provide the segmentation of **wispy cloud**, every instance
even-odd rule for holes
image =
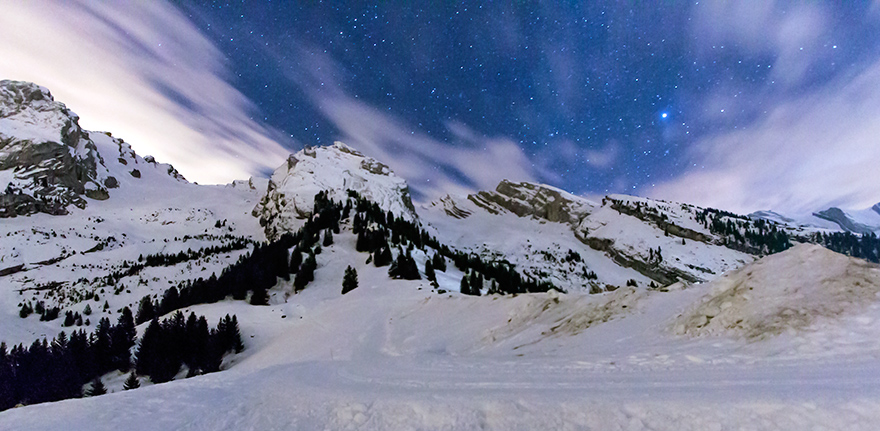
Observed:
[[[253,104],[230,84],[223,54],[177,9],[164,1],[128,2],[44,1],[5,2],[0,20],[0,78],[32,81],[49,88],[57,98],[81,116],[81,125],[87,129],[107,130],[128,141],[141,154],[152,154],[159,160],[172,163],[190,180],[208,183],[226,182],[272,169],[281,163],[288,152],[279,142],[288,142],[282,134],[251,118],[257,111]]]
[[[698,102],[703,122],[723,125],[721,131],[701,137],[691,144],[683,171],[670,181],[640,190],[642,194],[745,212],[763,209],[772,209],[795,213],[806,213],[827,207],[864,208],[880,201],[880,171],[876,167],[880,154],[880,86],[880,61],[836,66],[840,69],[824,82],[815,80],[816,72],[835,63],[835,47],[827,41],[847,42],[830,24],[831,17],[821,4],[813,2],[781,5],[771,1],[745,1],[741,2],[702,2],[693,11],[695,51],[709,55],[723,45],[753,58],[765,57],[771,70],[765,85],[759,87],[740,85],[733,81],[705,94]]]
[[[494,189],[501,180],[524,181],[535,181],[542,176],[542,168],[534,164],[518,144],[507,138],[481,135],[465,124],[454,122],[445,123],[451,139],[437,139],[383,109],[368,104],[349,94],[336,77],[343,75],[342,67],[327,54],[300,46],[291,48],[296,54],[295,61],[284,55],[274,54],[281,70],[288,70],[288,78],[302,89],[318,109],[342,133],[338,138],[370,156],[389,164],[396,174],[405,178],[414,190],[417,200],[432,199],[447,193],[462,194],[479,190]]]
[[[535,169],[529,159],[517,144],[505,138],[492,138],[479,135],[463,124],[450,124],[450,129],[456,138],[455,142],[446,142],[434,139],[388,114],[348,96],[337,95],[317,100],[319,108],[342,133],[341,139],[371,156],[389,164],[396,173],[406,179],[415,190],[419,199],[430,199],[448,193],[464,194],[478,190],[493,189],[503,179],[518,181],[535,181]]]
[[[693,167],[674,180],[642,191],[653,196],[691,202],[745,212],[763,209],[777,209],[796,212],[807,212],[833,205],[855,208],[864,208],[880,201],[880,169],[876,169],[880,154],[880,67],[878,61],[854,77],[845,76],[813,93],[777,103],[755,123],[746,128],[703,138],[694,145],[690,154]]]

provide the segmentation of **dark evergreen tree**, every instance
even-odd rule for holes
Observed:
[[[96,377],[92,382],[90,388],[87,390],[85,395],[90,397],[103,395],[107,393],[106,387],[104,385],[100,377]]]
[[[250,300],[250,305],[268,305],[268,299],[267,291],[261,287],[257,287],[253,289],[253,291]]]
[[[111,362],[111,325],[108,317],[103,317],[99,322],[90,338],[90,342],[94,357],[95,365],[98,374],[102,374],[108,372],[113,368]]]
[[[471,293],[470,287],[468,282],[468,278],[466,274],[462,277],[460,285],[460,292],[463,294],[470,295]]]
[[[299,248],[295,247],[292,252],[290,261],[289,266],[290,273],[294,273],[298,272],[303,262],[302,258],[302,254]]]
[[[136,329],[131,311],[128,307],[124,307],[117,321],[117,325],[113,326],[110,331],[110,366],[122,372],[127,371],[131,365],[131,357],[130,350],[134,346],[136,339]]]
[[[355,269],[350,266],[348,266],[345,271],[342,284],[342,293],[343,295],[358,287],[358,282],[357,273]]]
[[[74,316],[72,311],[66,311],[65,316],[64,323],[63,321],[62,326],[67,327],[73,326],[75,322]]]
[[[230,348],[236,353],[240,353],[244,350],[244,346],[241,335],[237,319],[237,316],[233,315],[227,329],[229,333],[230,344]]]
[[[436,275],[433,266],[432,260],[428,259],[425,263],[425,278],[430,281],[435,282],[436,280]]]
[[[446,272],[446,261],[444,257],[439,253],[435,253],[432,259],[433,268],[437,271]]]
[[[138,312],[137,311],[135,322],[139,324],[152,320],[156,315],[154,308],[154,304],[149,296],[144,296],[139,303]]]
[[[376,267],[381,267],[386,266],[391,264],[393,260],[393,256],[387,244],[382,244],[374,253],[373,258],[373,262]]]
[[[123,387],[124,390],[128,390],[135,389],[140,387],[140,383],[136,374],[133,370],[124,382]]]
[[[329,246],[333,244],[333,239],[332,230],[328,228],[325,232],[322,244],[325,247]]]
[[[16,402],[15,391],[13,380],[14,378],[12,362],[7,350],[6,342],[0,342],[0,411],[10,408],[15,406]]]
[[[139,375],[152,375],[158,367],[159,360],[159,345],[161,341],[162,333],[162,328],[155,316],[145,330],[139,344],[136,363],[136,370]]]
[[[23,303],[20,310],[19,315],[22,319],[27,317],[34,312],[33,308],[31,307],[30,303]]]

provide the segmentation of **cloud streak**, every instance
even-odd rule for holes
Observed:
[[[820,91],[778,103],[748,128],[706,137],[698,141],[691,149],[690,158],[697,166],[674,180],[642,191],[652,196],[747,212],[763,209],[780,209],[797,213],[806,213],[830,206],[865,208],[880,201],[880,171],[876,168],[880,155],[880,107],[880,60],[854,77],[845,77],[827,85]]]
[[[343,68],[327,54],[301,46],[290,48],[297,53],[295,62],[288,56],[270,53],[279,64],[279,69],[288,71],[288,78],[304,91],[315,106],[340,132],[338,139],[391,166],[395,173],[405,178],[414,190],[416,200],[429,200],[447,194],[465,194],[480,190],[494,189],[501,180],[522,181],[535,181],[550,173],[534,164],[518,144],[507,138],[483,136],[463,123],[447,121],[446,126],[451,138],[446,140],[436,139],[395,116],[368,104],[349,94],[337,78],[344,74]]]
[[[288,152],[279,142],[293,144],[280,133],[251,118],[257,110],[250,100],[229,84],[224,55],[177,9],[162,1],[140,2],[37,1],[5,3],[0,20],[0,74],[3,78],[33,81],[50,89],[58,100],[65,103],[81,116],[81,125],[87,129],[108,130],[128,141],[141,154],[152,154],[160,161],[172,163],[189,179],[205,183],[220,183],[257,174],[280,164]]]
[[[831,15],[815,2],[784,9],[778,2],[739,2],[702,2],[693,12],[695,50],[706,55],[724,45],[752,58],[765,58],[771,68],[766,85],[756,88],[732,80],[702,96],[698,101],[703,122],[723,125],[719,131],[704,135],[689,145],[684,171],[667,182],[641,188],[640,193],[654,197],[688,202],[746,213],[757,210],[771,209],[798,215],[834,206],[860,210],[880,201],[880,171],[876,167],[880,154],[880,125],[876,120],[880,115],[880,62],[876,59],[834,68],[836,46],[826,42],[847,43],[845,35],[831,25]],[[827,78],[816,80],[823,72]]]

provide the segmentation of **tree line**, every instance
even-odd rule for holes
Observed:
[[[101,319],[92,333],[88,334],[82,329],[73,331],[70,335],[63,331],[50,341],[45,338],[36,340],[28,347],[21,343],[8,351],[5,343],[0,343],[0,411],[21,404],[25,405],[100,394],[106,391],[100,379],[102,375],[115,370],[122,372],[132,371],[125,386],[131,388],[139,386],[138,376],[149,376],[152,382],[159,383],[171,380],[179,371],[182,364],[189,368],[188,376],[218,371],[223,354],[231,351],[240,352],[243,348],[236,318],[226,315],[215,328],[209,330],[205,316],[197,317],[193,312],[186,320],[180,312],[164,320],[153,319],[138,344],[134,319],[130,310],[126,306],[122,311],[115,326],[107,317]],[[92,386],[84,392],[83,387],[90,382]],[[132,348],[137,345],[136,353],[132,355]]]

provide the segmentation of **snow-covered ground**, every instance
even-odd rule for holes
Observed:
[[[190,308],[214,321],[226,313],[237,313],[248,350],[226,362],[227,371],[123,392],[111,383],[109,395],[18,408],[0,413],[0,429],[132,429],[494,429],[709,430],[714,429],[873,430],[880,419],[880,311],[876,299],[858,295],[834,295],[834,302],[860,302],[838,314],[820,316],[803,326],[792,320],[789,330],[762,340],[743,336],[735,330],[677,336],[673,328],[682,314],[714,299],[722,285],[740,282],[767,268],[749,266],[712,283],[659,290],[626,289],[600,295],[554,293],[479,297],[432,293],[428,282],[388,280],[386,270],[363,263],[367,254],[353,252],[354,235],[344,231],[318,257],[317,279],[299,294],[289,296],[290,287],[283,282],[271,292],[273,305],[258,307],[232,301]],[[803,245],[777,256],[768,264],[785,274],[769,294],[796,286],[822,283],[821,271],[796,271],[803,262],[840,268],[842,261],[814,257],[826,251]],[[345,266],[352,265],[359,271],[359,288],[343,296],[340,291]],[[785,305],[795,311],[825,294],[819,289],[800,289],[804,302],[792,297]],[[850,276],[873,283],[878,270],[873,265],[848,265]],[[454,289],[460,274],[441,277],[441,288]],[[786,324],[785,315],[774,320]]]

